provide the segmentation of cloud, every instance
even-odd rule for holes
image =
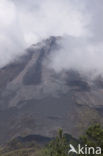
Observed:
[[[103,42],[99,42],[95,43],[95,42],[89,40],[82,37],[76,37],[66,36],[59,41],[58,40],[58,44],[61,45],[61,49],[50,54],[49,59],[49,67],[54,69],[57,72],[59,72],[71,70],[75,70],[85,75],[88,75],[89,73],[89,77],[91,75],[96,76],[102,74],[103,76]]]
[[[103,12],[103,1],[101,0],[97,1],[97,0],[55,0],[13,0],[0,0],[0,67],[4,66],[16,58],[24,53],[26,48],[32,44],[42,40],[51,36],[65,36],[59,44],[62,46],[62,49],[54,53],[50,57],[51,62],[49,66],[58,72],[65,70],[72,69],[81,71],[87,73],[87,72],[96,71],[99,75],[99,73],[103,73],[102,70],[103,65],[102,61],[103,55],[103,22],[102,18]]]
[[[103,1],[101,0],[100,1],[92,0],[91,1],[87,0],[84,6],[83,5],[82,15],[86,15],[88,18],[88,20],[86,19],[84,19],[88,21],[89,21],[87,25],[85,25],[88,31],[86,31],[87,33],[87,35],[75,36],[72,35],[67,37],[67,36],[62,39],[58,44],[59,44],[63,47],[58,51],[56,51],[50,56],[49,61],[50,61],[49,66],[55,70],[57,72],[65,71],[70,69],[79,71],[80,73],[91,76],[103,75],[103,16],[102,18],[103,12]],[[80,0],[77,0],[77,2],[80,2]],[[83,0],[84,3],[85,0]]]
[[[42,39],[47,38],[52,35],[57,36],[61,36],[65,34],[70,35],[77,37],[84,36],[88,36],[88,31],[87,26],[89,22],[89,18],[85,18],[88,16],[83,14],[82,10],[84,6],[84,3],[78,4],[80,3],[77,4],[76,0],[71,1],[71,0],[41,0],[35,1],[37,0],[0,0],[0,67],[4,66],[5,65],[11,61],[16,57],[23,54],[24,52],[23,48],[24,49],[31,45],[33,43],[35,43],[42,40]]]

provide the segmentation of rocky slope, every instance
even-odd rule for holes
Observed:
[[[54,70],[49,68],[47,64],[49,55],[56,49],[60,48],[57,42],[60,38],[51,37],[51,38],[28,48],[25,56],[23,56],[14,62],[6,66],[0,70],[0,143],[6,142],[9,139],[21,135],[37,134],[47,136],[51,136],[55,135],[55,131],[60,127],[63,127],[64,131],[69,133],[77,137],[91,122],[99,122],[103,123],[103,82],[101,78],[99,78],[92,82],[85,78],[81,76],[78,72],[74,71],[68,71],[60,73],[56,73]]]

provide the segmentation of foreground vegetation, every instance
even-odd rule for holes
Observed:
[[[11,147],[9,145],[1,148],[0,151],[0,156],[68,156],[68,153],[69,147],[70,149],[69,144],[75,145],[73,146],[76,147],[79,142],[82,145],[87,145],[89,147],[101,147],[102,151],[102,152],[101,156],[103,156],[103,128],[98,124],[94,124],[96,125],[93,125],[87,129],[86,133],[82,136],[78,140],[67,134],[63,134],[63,133],[62,129],[59,129],[57,137],[48,143],[45,147],[37,144],[33,142],[31,144],[31,142],[25,145],[21,144],[18,141],[16,144],[16,149],[15,146]],[[74,156],[73,153],[70,153],[69,155],[72,156],[72,155]],[[85,154],[85,156],[89,156],[87,155]],[[91,154],[90,156],[92,156]],[[96,156],[95,154],[94,156]]]

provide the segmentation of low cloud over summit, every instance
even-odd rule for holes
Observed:
[[[39,1],[33,0],[1,0],[0,3],[0,67],[4,66],[19,56],[26,52],[24,49],[31,45],[51,36],[61,36],[64,38],[60,42],[61,47],[62,47],[60,51],[56,51],[50,58],[51,62],[49,66],[55,69],[55,71],[60,71],[69,69],[73,69],[78,70],[84,72],[88,72],[95,71],[99,74],[103,73],[102,72],[103,60],[102,62],[103,52],[103,22],[102,18],[103,10],[103,1],[101,0],[97,1],[97,0],[65,0],[37,0]]]

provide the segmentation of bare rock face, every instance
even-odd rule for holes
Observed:
[[[57,73],[52,69],[45,63],[51,53],[56,49],[58,50],[59,46],[57,42],[60,38],[51,37],[50,39],[46,40],[41,43],[34,45],[27,49],[27,53],[14,63],[8,65],[0,70],[0,143],[4,142],[13,137],[21,135],[37,134],[47,136],[51,136],[55,135],[55,131],[61,126],[64,130],[64,131],[77,136],[82,133],[85,128],[92,122],[99,122],[103,123],[103,90],[102,79],[98,79],[92,82],[82,77],[78,72],[74,71],[65,71],[61,73]]]

